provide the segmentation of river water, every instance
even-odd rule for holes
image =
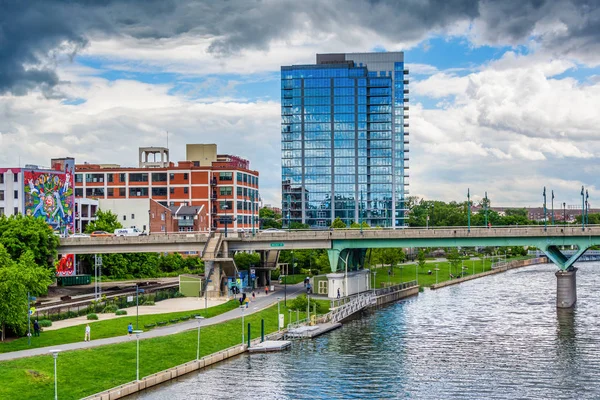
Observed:
[[[202,372],[194,373],[131,397],[131,399],[186,399],[379,399],[402,398],[427,399],[469,398],[476,399],[600,399],[600,292],[600,263],[580,263],[577,274],[578,304],[574,311],[558,312],[555,306],[556,266],[541,265],[510,271],[435,291],[426,291],[418,296],[381,308],[345,325],[340,329],[311,341],[294,342],[291,351],[279,353],[244,355],[219,364]]]

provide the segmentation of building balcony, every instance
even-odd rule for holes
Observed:
[[[405,94],[409,94],[409,89],[404,89],[403,92]]]
[[[404,85],[408,85],[409,84],[409,80],[404,80],[403,83]]]
[[[403,72],[403,74],[407,75],[408,73],[409,75],[409,70],[407,69],[406,68]]]
[[[408,103],[409,102],[409,98],[404,98],[403,101],[404,103]]]
[[[194,220],[192,219],[179,219],[178,222],[178,226],[181,227],[193,227],[194,225]]]

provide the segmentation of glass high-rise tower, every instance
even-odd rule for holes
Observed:
[[[401,227],[405,225],[405,198],[407,194],[408,144],[408,72],[404,66],[403,52],[380,52],[376,53],[317,54],[316,65],[281,66],[282,194],[283,226],[294,222],[305,223],[312,227],[328,227],[335,218],[340,217],[348,226],[353,222],[366,221],[370,226]]]

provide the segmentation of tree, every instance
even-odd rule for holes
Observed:
[[[261,223],[261,228],[264,229],[272,228],[281,229],[282,225],[281,218],[282,218],[281,214],[276,213],[272,210],[268,208],[264,207],[259,210],[259,219]]]
[[[47,223],[42,218],[35,218],[28,216],[17,215],[9,217],[3,216],[0,217],[0,242],[13,260],[17,260],[29,250],[32,254],[36,265],[45,267],[54,271],[54,262],[58,256],[57,249],[59,244],[59,240]]]
[[[384,265],[389,265],[392,272],[394,267],[398,263],[404,261],[406,257],[404,252],[402,249],[394,248],[387,248],[382,250],[381,255],[381,260]]]
[[[423,249],[419,249],[418,255],[417,257],[418,263],[418,267],[420,268],[424,268],[426,264],[426,257],[425,252]]]
[[[308,229],[311,227],[307,224],[304,224],[296,221],[292,221],[290,225],[290,229]]]
[[[337,217],[333,222],[331,225],[331,228],[338,229],[343,229],[347,227],[347,225],[340,219],[342,218]]]
[[[118,216],[114,214],[109,210],[105,211],[98,209],[96,213],[96,220],[89,223],[86,227],[85,232],[87,233],[91,233],[95,231],[105,231],[109,233],[113,233],[117,229],[122,229],[123,225],[118,221]]]
[[[236,265],[239,270],[249,270],[253,266],[258,266],[260,263],[260,255],[257,253],[253,253],[239,252],[235,254],[234,258]]]
[[[460,256],[457,249],[453,248],[447,253],[446,257],[447,259],[450,263],[452,270],[453,270],[457,269],[460,263]],[[459,273],[455,274],[458,275],[458,274]]]
[[[361,224],[360,224],[357,222],[352,222],[352,225],[351,223],[350,228],[355,229],[359,229],[361,228]],[[362,226],[363,229],[367,229],[370,228],[370,227],[366,221],[362,221]]]
[[[18,262],[14,261],[6,250],[4,246],[0,244],[0,300],[0,325],[1,333],[0,338],[3,342],[8,328],[12,331],[18,334],[22,334],[26,331],[27,325],[27,292],[31,295],[38,295],[45,294],[49,285],[52,283],[51,274],[49,270],[36,264],[33,252],[29,251],[25,253],[19,258]]]

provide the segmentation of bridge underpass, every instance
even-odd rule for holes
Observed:
[[[220,251],[226,255],[238,251],[278,252],[282,250],[327,249],[332,271],[329,295],[337,292],[331,284],[332,280],[338,279],[342,272],[346,280],[344,287],[347,294],[352,294],[350,287],[361,289],[365,273],[361,273],[367,248],[463,247],[536,246],[560,269],[557,273],[557,306],[563,308],[572,307],[576,301],[576,269],[572,266],[590,246],[600,245],[600,226],[579,227],[559,225],[546,227],[539,226],[452,228],[387,230],[381,229],[365,229],[302,231],[263,232],[253,235],[230,234],[227,238],[223,237]],[[74,238],[61,239],[59,253],[86,254],[104,253],[201,251],[208,239],[208,234],[158,234],[149,236],[129,237]],[[561,252],[560,247],[577,247],[576,251],[571,254]],[[352,280],[358,280],[355,285],[348,281],[350,275]]]

